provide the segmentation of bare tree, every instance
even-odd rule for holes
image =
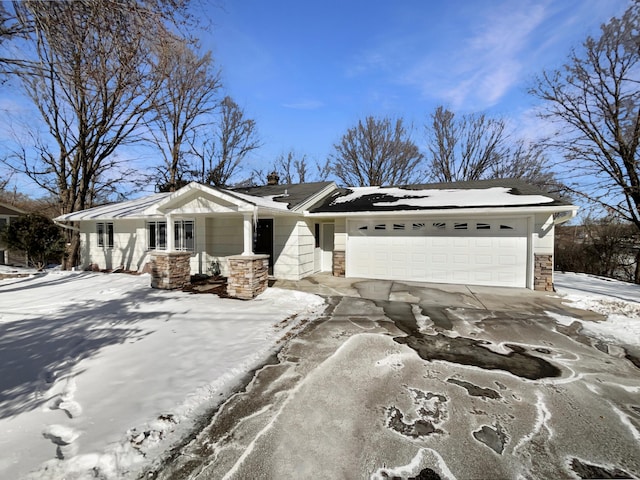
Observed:
[[[18,37],[23,38],[33,31],[33,24],[29,21],[20,21],[15,11],[9,8],[9,2],[0,2],[0,46]],[[25,67],[28,63],[25,59],[12,56],[6,56],[0,55],[0,74],[6,74],[12,72],[16,67]]]
[[[218,72],[214,68],[211,53],[199,56],[187,40],[169,36],[158,43],[158,65],[154,68],[159,78],[160,90],[155,99],[151,113],[150,129],[155,145],[161,150],[164,160],[164,166],[160,168],[163,179],[160,191],[174,191],[182,183],[189,166],[187,156],[190,152],[189,145],[193,144],[196,132],[206,124],[208,115],[216,109],[215,98],[221,86]]]
[[[410,138],[410,132],[404,127],[402,119],[392,120],[388,118],[377,118],[370,116],[363,122],[359,121],[357,126],[349,129],[343,136],[340,142],[334,145],[334,152],[331,156],[331,170],[340,181],[346,185],[354,186],[394,185],[412,183],[422,178],[419,167],[424,157]]]
[[[517,140],[514,144],[509,146],[504,156],[498,159],[492,167],[486,178],[513,178],[525,181],[542,189],[560,196],[566,196],[566,192],[564,186],[556,178],[555,174],[551,169],[543,147],[539,144],[528,144],[522,140]]]
[[[439,105],[431,116],[432,122],[426,126],[430,168],[429,176],[432,180],[448,182],[467,180],[479,180],[487,176],[504,156],[506,152],[505,139],[505,121],[490,118],[483,114],[474,114],[457,117],[455,113]]]
[[[580,49],[571,52],[566,63],[561,69],[542,72],[529,92],[546,103],[541,118],[557,122],[560,128],[558,134],[547,140],[546,144],[562,154],[565,182],[575,195],[596,203],[634,225],[640,230],[640,168],[639,157],[640,129],[640,38],[638,32],[640,28],[640,3],[634,2],[620,18],[613,18],[602,26],[599,38],[588,37]],[[636,282],[640,284],[640,267],[636,273]]]
[[[328,161],[323,165],[316,161],[312,164],[309,160],[306,154],[297,154],[293,149],[285,154],[280,154],[271,165],[263,168],[254,168],[252,171],[252,184],[262,184],[269,173],[275,172],[279,175],[281,183],[292,184],[310,182],[326,181],[331,173],[330,163]]]
[[[63,1],[51,2],[27,1],[13,4],[23,22],[32,22],[35,28],[29,39],[33,49],[33,67],[18,71],[19,79],[39,112],[48,132],[46,139],[35,137],[34,149],[24,149],[18,157],[22,163],[17,167],[48,192],[58,198],[60,214],[91,207],[97,199],[115,190],[122,179],[129,175],[114,154],[118,147],[133,139],[144,115],[148,112],[158,88],[147,60],[155,54],[151,46],[165,31],[165,2],[122,2],[118,0],[105,0],[101,2],[83,1]],[[76,265],[79,259],[79,235],[75,234],[70,238],[71,248],[68,265]]]
[[[244,111],[231,97],[227,96],[221,102],[219,106],[219,120],[214,126],[213,137],[202,142],[198,147],[194,146],[193,151],[200,161],[198,171],[202,181],[211,185],[220,186],[226,186],[230,180],[240,169],[243,161],[247,155],[262,146],[258,137],[255,120],[247,118]]]
[[[548,190],[560,191],[540,145],[527,143],[520,139],[515,139],[508,131],[504,120],[491,118],[483,114],[470,114],[459,116],[439,105],[431,116],[431,123],[425,126],[427,144],[429,169],[427,175],[431,180],[442,182],[469,181],[496,178],[518,178]]]
[[[543,72],[529,92],[545,102],[546,109],[541,117],[557,122],[562,129],[558,135],[548,140],[547,145],[561,152],[565,158],[566,182],[574,194],[596,203],[634,225],[640,232],[640,79],[638,75],[640,64],[640,3],[634,2],[620,18],[613,18],[601,27],[600,38],[587,37],[580,51],[572,51],[563,69]],[[636,260],[635,282],[640,284],[640,250],[638,250]]]

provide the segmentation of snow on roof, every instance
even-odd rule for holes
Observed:
[[[72,221],[120,218],[133,218],[143,216],[143,212],[149,207],[170,195],[170,193],[157,193],[137,199],[105,205],[63,215],[56,218],[59,221]]]
[[[571,205],[552,196],[536,187],[517,180],[488,180],[471,182],[460,182],[444,184],[414,185],[395,187],[350,187],[328,198],[320,205],[312,209],[312,213],[377,212],[388,212],[408,210],[424,210],[466,208],[535,207],[545,206],[550,207]]]
[[[337,204],[350,202],[367,196],[380,195],[385,197],[371,203],[374,207],[381,206],[440,207],[503,206],[527,205],[553,202],[554,198],[541,195],[515,195],[511,193],[512,189],[505,187],[493,187],[480,190],[478,189],[432,189],[410,190],[394,187],[353,187],[351,193],[345,196],[336,198],[332,203]]]

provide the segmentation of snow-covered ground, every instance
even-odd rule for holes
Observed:
[[[99,273],[49,271],[46,275],[20,269],[32,277],[0,280],[0,433],[0,478],[76,479],[93,478],[131,478],[184,436],[201,413],[217,405],[238,383],[242,376],[265,360],[283,336],[322,309],[323,300],[315,295],[273,288],[249,302],[199,295],[149,289],[150,277]],[[556,287],[568,305],[600,312],[608,318],[602,322],[581,321],[583,329],[593,335],[623,344],[640,345],[640,286],[581,274],[556,273]],[[579,320],[551,313],[558,322],[567,324]],[[0,266],[0,273],[15,270]]]
[[[287,332],[300,326],[300,321],[322,310],[323,299],[309,294],[272,288],[252,301],[221,299],[214,295],[152,290],[149,276],[51,271],[26,278],[0,280],[0,453],[0,478],[76,479],[85,478],[132,478],[140,468],[150,463],[185,434],[201,413],[216,406],[238,383],[243,375],[264,361]]]
[[[633,284],[607,278],[584,274],[555,272],[554,279],[556,289],[570,306],[581,309],[594,311],[607,317],[606,321],[600,322],[593,322],[581,321],[582,328],[591,334],[606,340],[614,340],[623,344],[640,346],[640,285]],[[577,320],[571,317],[549,313],[558,322],[564,324],[570,324]]]

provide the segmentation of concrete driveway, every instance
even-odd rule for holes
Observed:
[[[163,469],[151,473],[159,478],[236,479],[350,478],[401,479],[627,478],[640,475],[640,372],[622,348],[583,336],[577,326],[560,326],[544,312],[553,312],[593,321],[601,320],[596,314],[566,307],[557,297],[528,290],[346,279],[322,275],[295,282],[278,282],[276,286],[323,294],[329,303],[324,315],[287,343],[274,361],[257,372],[245,390],[232,396],[191,443],[180,449]]]

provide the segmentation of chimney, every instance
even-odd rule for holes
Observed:
[[[279,183],[279,176],[276,171],[274,171],[267,175],[267,185],[278,185]]]

